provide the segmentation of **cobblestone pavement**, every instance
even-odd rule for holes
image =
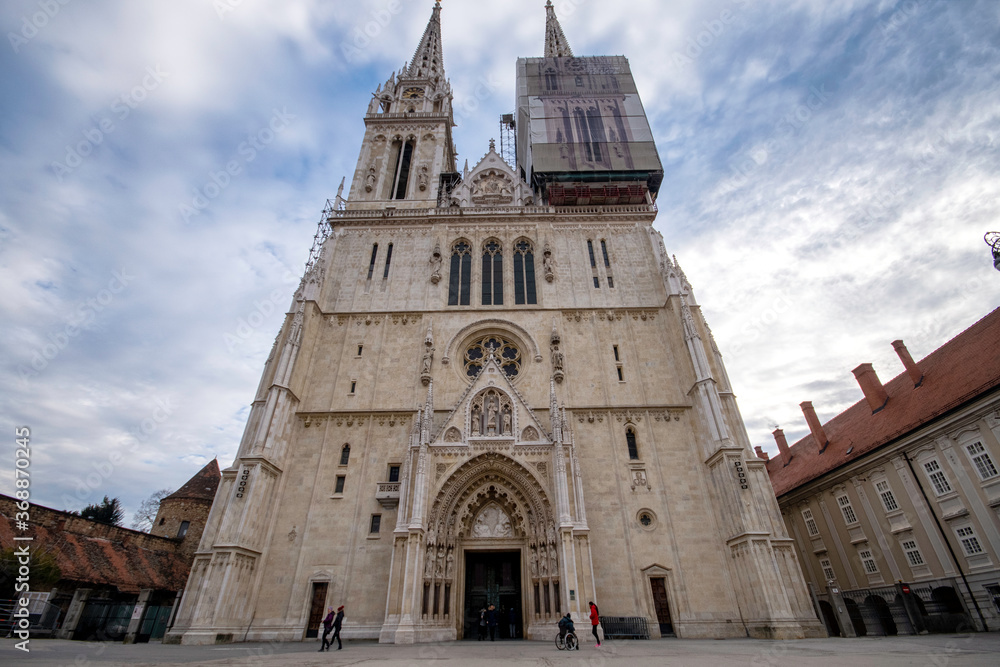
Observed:
[[[579,652],[558,651],[551,642],[520,641],[482,642],[455,642],[407,646],[381,645],[374,642],[346,641],[343,650],[319,654],[317,642],[231,644],[212,646],[187,646],[152,644],[127,645],[57,640],[30,640],[30,654],[15,649],[13,639],[0,639],[0,666],[83,667],[102,665],[200,665],[287,666],[352,665],[401,667],[406,666],[424,667],[482,665],[602,667],[609,664],[633,667],[669,665],[703,667],[787,667],[809,665],[853,667],[911,665],[934,667],[1000,664],[1000,633],[962,635],[783,641],[749,640],[700,640],[606,641],[599,650],[587,642]]]

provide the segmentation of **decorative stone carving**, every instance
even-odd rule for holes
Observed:
[[[365,178],[365,188],[366,192],[371,192],[374,188],[376,180],[376,171],[374,165],[370,166],[367,174]]]
[[[477,518],[472,530],[472,538],[508,538],[513,536],[510,520],[508,516],[496,505],[490,505],[483,510]]]
[[[557,383],[561,383],[564,378],[564,356],[558,347],[561,340],[557,330],[553,326],[550,342],[550,348],[553,370],[553,378]]]
[[[425,350],[422,357],[421,374],[421,381],[424,386],[429,385],[431,378],[431,370],[435,348],[433,346],[433,340],[431,328],[429,325],[425,342]]]
[[[554,269],[551,249],[548,244],[545,244],[543,251],[543,267],[544,277],[547,282],[553,282],[554,278]]]
[[[430,279],[433,284],[437,284],[441,278],[441,272],[442,258],[440,244],[436,244],[431,256],[430,261],[432,271]]]
[[[428,178],[427,167],[423,166],[418,175],[418,186],[420,191],[426,191],[428,186]]]
[[[446,432],[443,441],[453,443],[461,442],[461,432],[455,427],[450,427]]]
[[[521,440],[530,442],[537,441],[539,437],[538,431],[533,426],[529,426],[524,429],[522,433]]]

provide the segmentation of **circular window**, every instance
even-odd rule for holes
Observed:
[[[482,369],[491,354],[493,354],[504,373],[510,378],[516,377],[520,371],[521,359],[521,354],[516,344],[504,337],[497,335],[489,335],[470,344],[465,353],[465,372],[471,378],[476,377]]]
[[[638,513],[636,518],[641,527],[645,530],[650,530],[654,529],[657,523],[656,515],[650,509],[641,509]]]

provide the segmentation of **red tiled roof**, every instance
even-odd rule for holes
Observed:
[[[780,455],[769,460],[766,465],[776,494],[780,496],[814,479],[930,422],[943,414],[984,393],[1000,387],[1000,310],[998,308],[917,363],[924,376],[920,387],[916,388],[907,373],[903,372],[884,385],[889,398],[884,408],[873,415],[867,400],[861,400],[823,425],[830,443],[821,455],[811,433],[797,442],[789,449],[792,459],[786,467]]]
[[[217,461],[214,459],[179,489],[164,499],[189,499],[214,500],[221,478],[221,473]]]
[[[11,517],[3,516],[0,522],[0,548],[29,544],[32,551],[37,549],[54,555],[61,572],[61,579],[89,584],[114,586],[123,592],[134,593],[146,588],[175,591],[184,587],[190,567],[190,558],[177,552],[173,541],[118,527],[101,524],[37,505],[31,505],[32,524],[28,534],[34,538],[32,542],[15,542]],[[90,536],[65,530],[70,523],[79,529],[84,526],[92,526],[96,536]],[[1,497],[5,505],[13,505],[12,499]]]

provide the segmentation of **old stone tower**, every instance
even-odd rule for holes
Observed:
[[[452,95],[442,57],[440,7],[437,3],[412,61],[378,87],[365,116],[366,130],[348,197],[327,209],[307,270],[264,370],[237,459],[225,472],[171,635],[175,641],[294,640],[314,636],[325,607],[346,605],[345,635],[401,644],[474,637],[478,610],[488,603],[515,613],[516,637],[550,639],[567,610],[582,622],[592,599],[605,615],[648,618],[653,636],[671,633],[681,637],[802,637],[822,634],[763,464],[751,451],[725,368],[687,280],[652,226],[663,171],[626,58],[574,57],[550,3],[546,8],[545,56],[517,62],[516,164],[508,164],[492,145],[473,168],[458,172],[452,136]]]

